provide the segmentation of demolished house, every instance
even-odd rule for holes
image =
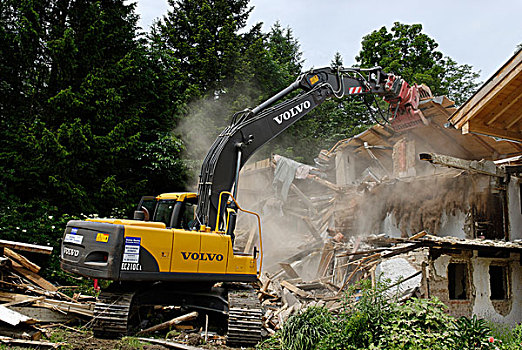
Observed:
[[[377,125],[356,136],[338,142],[331,150],[320,153],[312,167],[277,156],[245,166],[240,182],[239,199],[244,207],[263,214],[263,243],[265,247],[264,305],[273,308],[266,317],[270,322],[264,326],[276,330],[287,315],[306,305],[324,305],[333,310],[339,307],[340,294],[349,285],[365,277],[376,282],[376,276],[389,278],[402,297],[437,297],[447,305],[452,316],[477,316],[500,322],[515,324],[522,321],[522,50],[516,54],[459,109],[446,96],[425,98],[419,103],[424,119],[420,122],[393,129],[385,125]],[[248,253],[255,244],[256,230],[254,223],[243,222],[236,242]],[[274,315],[280,318],[274,323]]]

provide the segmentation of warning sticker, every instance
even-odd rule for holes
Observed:
[[[110,235],[108,234],[101,233],[97,233],[96,240],[98,242],[108,243]]]
[[[125,246],[123,258],[123,262],[126,263],[138,263],[139,261],[140,246],[141,242],[141,237],[125,237]]]

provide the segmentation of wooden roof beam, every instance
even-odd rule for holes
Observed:
[[[522,132],[519,132],[502,129],[495,128],[482,125],[469,121],[462,125],[462,133],[465,134],[472,133],[476,133],[484,135],[497,137],[509,140],[517,141],[518,142],[522,142]]]
[[[522,50],[519,53],[515,55],[487,82],[467,101],[454,113],[450,119],[450,122],[458,128],[460,128],[468,121],[484,108],[492,98],[498,94],[502,89],[510,83],[512,79],[518,75],[522,70]]]
[[[490,125],[503,115],[504,113],[521,99],[522,99],[522,95],[518,89],[517,89],[513,92],[520,95],[519,96],[515,98],[512,99],[510,103],[509,103],[504,107],[490,119],[486,122],[486,125],[490,126]],[[508,129],[510,127],[518,121],[522,115],[522,113],[519,118],[512,122],[508,125]]]

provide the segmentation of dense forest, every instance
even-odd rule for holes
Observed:
[[[209,145],[235,112],[257,104],[292,83],[302,70],[304,62],[298,41],[290,28],[278,22],[266,31],[261,22],[247,29],[246,23],[252,8],[247,0],[170,0],[171,9],[146,31],[139,27],[135,3],[122,0],[5,0],[0,3],[0,182],[0,238],[32,243],[49,244],[57,247],[67,220],[76,216],[127,216],[141,195],[189,189]],[[362,38],[362,49],[356,56],[357,65],[364,67],[379,65],[414,82],[428,84],[435,94],[445,94],[461,104],[478,86],[478,75],[469,65],[459,64],[439,51],[437,42],[422,32],[422,25],[395,23],[392,28],[381,27]],[[320,149],[330,147],[339,139],[349,137],[365,129],[372,123],[360,100],[329,101],[297,123],[282,137],[272,142],[261,151],[263,157],[273,152],[310,162]],[[332,66],[342,65],[343,58],[338,53],[332,59]],[[59,270],[50,268],[50,276]]]

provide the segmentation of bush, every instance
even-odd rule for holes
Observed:
[[[318,344],[317,349],[326,350],[338,350],[342,349],[349,350],[363,348],[367,348],[373,341],[374,336],[370,328],[372,320],[368,318],[368,315],[360,312],[356,312],[345,317],[334,325],[331,332]]]
[[[491,344],[488,342],[488,338],[491,334],[491,330],[486,320],[477,318],[475,314],[472,318],[461,317],[454,321],[455,329],[452,335],[452,340],[454,341],[454,345],[464,350],[481,349],[485,349],[489,348]]]
[[[395,304],[392,316],[389,320],[383,327],[383,335],[379,341],[379,345],[383,348],[388,349],[451,349],[451,332],[452,318],[445,313],[445,305],[437,299],[420,299],[412,298],[402,305]]]
[[[374,288],[366,281],[351,289],[345,297],[343,307],[339,315],[334,316],[325,308],[311,307],[289,318],[280,331],[273,337],[260,344],[258,349],[271,350],[353,350],[358,349],[381,350],[393,349],[422,350],[426,349],[441,350],[501,349],[508,350],[522,349],[522,324],[514,328],[497,326],[492,329],[491,324],[474,316],[470,319],[465,317],[455,319],[446,313],[446,306],[436,298],[427,300],[413,298],[404,303],[392,300],[386,295],[387,283],[378,283]],[[495,340],[492,344],[487,340],[492,336]]]
[[[313,350],[320,339],[331,332],[333,326],[331,313],[326,308],[318,307],[310,307],[298,314],[291,316],[284,324],[281,330],[280,339],[282,348],[286,350]]]

